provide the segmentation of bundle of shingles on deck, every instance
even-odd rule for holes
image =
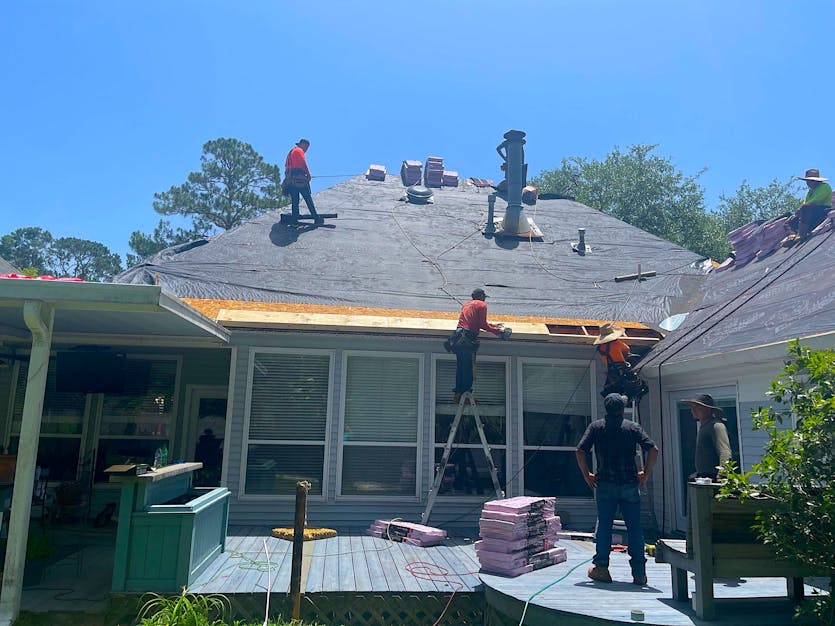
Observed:
[[[507,499],[490,501],[484,505],[479,523],[481,539],[475,545],[482,571],[512,577],[567,560],[566,549],[557,545],[558,539],[557,534],[561,529],[560,518],[555,515],[555,499],[551,497],[516,497]]]
[[[379,519],[374,521],[366,532],[370,536],[387,539],[398,542],[402,542],[421,547],[427,547],[442,544],[447,535],[444,530],[419,524],[396,520],[389,520]]]

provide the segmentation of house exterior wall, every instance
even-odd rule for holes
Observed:
[[[433,428],[434,387],[433,362],[447,357],[438,338],[374,336],[328,333],[233,331],[232,343],[235,354],[232,375],[232,395],[228,420],[230,427],[224,466],[225,485],[231,490],[230,523],[292,525],[294,497],[247,494],[244,487],[247,415],[254,352],[275,350],[324,352],[331,355],[331,377],[329,391],[330,415],[327,433],[323,494],[308,497],[308,520],[310,524],[336,527],[341,529],[366,527],[376,518],[397,517],[419,520],[433,479],[434,455]],[[422,371],[419,425],[419,497],[394,498],[338,495],[339,463],[345,354],[391,354],[414,355],[420,359]],[[521,395],[519,368],[526,359],[566,360],[586,367],[593,363],[592,400],[594,416],[603,415],[602,400],[598,392],[604,374],[591,346],[492,341],[484,340],[478,355],[479,361],[498,360],[506,363],[507,399],[507,496],[522,494]],[[484,500],[491,499],[489,490],[481,497],[438,496],[429,524],[474,528]],[[572,528],[588,529],[594,525],[594,505],[589,492],[588,497],[558,498],[558,507]],[[451,390],[438,391],[452,395]]]

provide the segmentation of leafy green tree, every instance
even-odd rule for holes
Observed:
[[[196,240],[204,237],[209,234],[193,229],[174,228],[168,220],[160,220],[152,233],[148,234],[138,231],[132,231],[129,241],[130,248],[133,252],[126,255],[128,267],[132,267],[158,252],[169,247]]]
[[[190,173],[185,184],[171,187],[168,191],[155,194],[154,209],[162,215],[182,215],[192,218],[194,230],[205,234],[216,228],[227,230],[268,211],[281,206],[280,171],[277,165],[269,164],[249,144],[233,138],[221,138],[204,143],[200,171]]]
[[[87,281],[106,282],[122,270],[120,256],[112,252],[103,244],[89,240],[72,237],[63,237],[54,241],[49,251],[50,264],[53,273],[62,276],[80,277]]]
[[[0,256],[19,269],[34,270],[34,274],[46,274],[49,266],[49,251],[53,242],[53,237],[50,232],[38,227],[24,227],[0,237]]]
[[[813,351],[796,340],[789,348],[789,358],[780,377],[772,383],[767,396],[779,406],[761,408],[754,413],[754,428],[766,432],[769,438],[761,461],[746,473],[730,473],[722,491],[726,495],[739,493],[743,498],[759,491],[776,499],[781,505],[777,510],[758,513],[755,527],[764,541],[772,546],[779,557],[829,571],[829,576],[835,576],[835,419],[835,349]],[[835,624],[835,600],[830,596],[817,596],[813,611],[822,624]]]
[[[715,217],[705,210],[704,191],[697,181],[702,172],[689,176],[679,171],[670,159],[653,154],[658,145],[632,145],[625,153],[617,147],[602,160],[591,160],[581,157],[564,158],[560,168],[541,172],[532,182],[543,193],[552,193],[575,200],[614,216],[632,225],[701,254],[715,258],[722,255],[720,229]]]
[[[721,225],[725,232],[729,232],[755,220],[768,220],[783,214],[795,211],[803,200],[792,191],[791,183],[781,183],[774,178],[766,187],[752,188],[745,179],[732,197],[721,194],[716,213]]]

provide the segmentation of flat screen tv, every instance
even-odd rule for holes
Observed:
[[[86,393],[99,393],[120,394],[125,392],[127,373],[127,360],[124,354],[114,353],[77,351],[79,352],[58,352],[56,356],[56,391],[61,392]]]

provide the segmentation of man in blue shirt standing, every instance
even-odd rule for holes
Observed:
[[[613,522],[619,506],[627,528],[628,550],[634,584],[643,585],[647,584],[644,549],[644,540],[640,516],[641,506],[639,488],[645,485],[659,455],[657,446],[637,423],[624,419],[625,397],[613,392],[604,398],[606,417],[590,423],[576,449],[577,462],[586,482],[595,492],[597,512],[596,552],[588,572],[589,578],[602,582],[613,582],[608,567],[611,548]],[[635,465],[636,446],[640,446],[646,457],[643,470],[639,471]],[[592,473],[587,458],[593,447],[597,461],[596,473]]]

